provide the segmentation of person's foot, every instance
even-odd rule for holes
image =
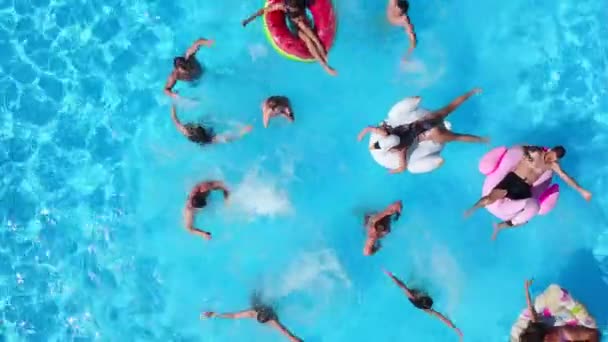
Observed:
[[[200,318],[201,320],[203,319],[212,318],[214,316],[214,312],[204,312],[200,314]]]
[[[242,133],[243,135],[251,131],[254,128],[250,125],[245,126],[241,131],[241,135]]]
[[[212,238],[212,237],[211,233],[207,232],[201,232],[201,236],[205,239],[207,240],[211,240]]]
[[[505,225],[502,223],[494,223],[493,226],[494,227],[492,236],[492,240],[495,241],[497,237],[497,236],[502,229]]]
[[[478,94],[482,93],[482,88],[478,87],[474,88],[470,91],[474,94]]]
[[[463,218],[468,218],[474,213],[477,208],[473,208],[475,207],[471,208],[465,211],[463,216],[465,217]]]
[[[336,70],[332,68],[327,65],[323,65],[323,67],[328,74],[332,76],[336,76],[338,74]]]

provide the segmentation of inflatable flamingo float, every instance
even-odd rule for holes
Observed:
[[[532,198],[517,200],[512,200],[507,198],[499,200],[487,206],[486,209],[496,217],[504,221],[509,221],[514,225],[519,225],[527,222],[537,215],[544,215],[551,211],[555,206],[559,195],[559,184],[552,184],[552,178],[553,172],[549,170],[544,173],[533,185],[532,190]],[[510,172],[514,170],[523,156],[523,150],[521,146],[509,147],[496,147],[483,156],[479,163],[479,171],[486,176],[482,189],[482,196],[488,195],[503,178]]]

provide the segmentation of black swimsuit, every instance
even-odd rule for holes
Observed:
[[[508,191],[506,197],[512,200],[518,200],[530,198],[532,197],[531,186],[523,179],[513,172],[509,172],[496,186],[495,189],[499,189]]]
[[[428,120],[417,121],[410,124],[403,125],[392,128],[389,129],[389,133],[399,136],[400,140],[399,147],[410,147],[420,135],[442,124],[443,120],[441,119],[426,119]]]
[[[410,290],[410,291],[414,297],[413,299],[409,298],[410,302],[417,308],[424,310],[428,310],[432,308],[433,302],[432,298],[426,294],[421,292],[422,291],[414,290]]]
[[[265,305],[259,305],[253,308],[253,309],[257,314],[256,320],[260,323],[266,323],[273,320],[275,321],[279,319],[278,318],[273,308],[269,306]]]

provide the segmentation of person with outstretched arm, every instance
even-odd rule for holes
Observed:
[[[463,339],[463,335],[461,331],[455,326],[453,322],[443,315],[432,308],[433,302],[432,298],[429,295],[418,290],[408,288],[407,285],[390,272],[384,269],[384,273],[388,275],[392,279],[394,283],[402,289],[410,301],[415,307],[424,311],[432,316],[436,317],[444,323],[455,331],[459,337],[460,341],[464,340]]]
[[[562,169],[559,162],[566,155],[566,149],[562,146],[556,146],[550,149],[546,149],[540,146],[526,145],[520,147],[523,151],[522,158],[517,165],[514,171],[508,173],[495,187],[489,194],[481,198],[469,209],[465,213],[465,218],[471,215],[478,209],[489,205],[497,201],[505,199],[516,200],[520,200],[527,199],[532,197],[532,188],[534,184],[546,171],[550,170],[557,174],[561,179],[577,191],[585,200],[589,201],[593,195],[590,192],[583,188],[571,177]],[[502,229],[515,228],[524,225],[526,222],[515,224],[508,220],[494,225],[494,231],[492,237],[493,241]]]
[[[405,28],[404,29],[409,38],[410,46],[404,58],[406,60],[413,51],[417,44],[417,36],[416,36],[413,24],[412,24],[408,15],[409,6],[409,2],[406,0],[388,0],[387,11],[387,18],[389,22],[393,25]]]
[[[188,82],[197,81],[201,76],[203,71],[201,66],[195,55],[201,46],[210,46],[213,44],[213,40],[211,40],[200,38],[193,43],[187,50],[183,56],[174,57],[173,63],[174,67],[167,80],[164,89],[165,94],[173,98],[177,98],[180,96],[172,90],[178,80]]]
[[[376,213],[365,215],[365,226],[367,234],[367,238],[363,250],[363,254],[366,256],[374,255],[381,247],[380,240],[390,233],[393,217],[396,222],[400,216],[402,208],[402,202],[398,200],[389,205],[386,209],[378,213]]]
[[[393,127],[385,123],[378,127],[374,126],[368,126],[361,131],[357,137],[360,142],[368,133],[372,132],[388,138],[382,139],[377,143],[369,148],[372,149],[379,149],[397,152],[399,157],[399,167],[390,171],[390,173],[400,173],[406,170],[408,165],[407,160],[408,149],[416,142],[420,142],[429,140],[441,144],[445,144],[456,141],[462,142],[481,143],[487,143],[489,139],[473,135],[467,134],[454,133],[446,128],[443,121],[455,110],[471,97],[476,94],[481,93],[481,88],[474,88],[474,89],[458,97],[446,106],[438,110],[432,112],[409,124]]]
[[[306,15],[306,0],[284,0],[283,2],[277,3],[266,7],[259,10],[243,21],[241,25],[245,26],[255,19],[267,13],[275,11],[281,11],[285,12],[287,19],[292,23],[295,28],[297,36],[304,42],[311,55],[317,60],[328,74],[332,76],[337,75],[337,71],[328,65],[328,61],[327,52],[320,39],[313,29],[313,26],[308,19]]]
[[[188,123],[184,125],[178,118],[175,105],[171,105],[171,117],[174,124],[178,131],[184,135],[189,140],[193,142],[204,146],[205,145],[230,142],[240,138],[252,130],[252,127],[248,125],[242,128],[238,134],[231,134],[227,133],[219,135],[214,132],[213,128],[199,124]]]
[[[213,318],[242,319],[242,318],[253,319],[260,323],[274,328],[286,337],[292,342],[303,342],[303,340],[298,337],[282,324],[274,309],[270,306],[262,303],[258,299],[252,302],[252,308],[238,312],[228,313],[217,313],[212,311],[208,311],[201,314],[200,319]]]
[[[194,226],[194,216],[196,212],[204,208],[207,204],[207,200],[211,191],[220,190],[223,192],[225,201],[228,200],[230,192],[223,182],[215,180],[211,181],[207,181],[201,182],[194,186],[188,197],[184,211],[184,217],[185,225],[189,232],[200,236],[207,240],[211,240],[211,233],[205,230],[199,229]]]

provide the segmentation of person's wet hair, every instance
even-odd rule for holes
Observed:
[[[174,67],[178,68],[182,68],[187,69],[188,63],[185,57],[179,56],[181,57],[175,57],[173,61]]]
[[[555,152],[557,158],[560,159],[564,157],[566,153],[566,149],[563,146],[559,145],[552,148],[551,151]]]
[[[526,328],[521,334],[519,340],[521,342],[543,342],[547,331],[545,326],[541,323],[535,322],[530,322]]]
[[[406,0],[398,0],[397,3],[397,5],[405,15],[408,12],[409,8],[409,2]]]
[[[256,320],[260,323],[266,323],[273,320],[278,320],[278,317],[272,306],[265,304],[262,298],[262,294],[256,291],[251,294],[250,299],[250,304],[252,308],[257,314]]]
[[[418,297],[416,300],[422,308],[427,309],[431,309],[433,305],[433,301],[430,297],[425,295],[425,296]]]
[[[202,208],[206,206],[207,205],[207,201],[208,193],[197,193],[192,197],[191,202],[192,207],[197,208]]]
[[[188,133],[187,137],[190,141],[201,144],[209,144],[213,142],[214,135],[213,129],[204,127],[200,125],[194,124],[186,124],[185,127]]]

